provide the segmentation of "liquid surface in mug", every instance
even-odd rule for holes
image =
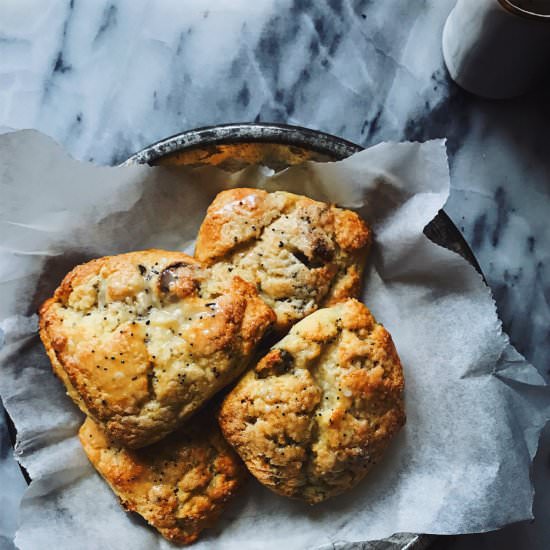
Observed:
[[[530,13],[533,14],[545,16],[550,16],[550,0],[502,0],[501,3],[510,5],[511,6]]]

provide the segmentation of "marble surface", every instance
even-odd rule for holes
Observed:
[[[367,146],[383,140],[419,140],[447,136],[453,189],[446,210],[472,247],[492,289],[506,330],[517,347],[550,381],[550,225],[547,220],[550,203],[550,164],[546,150],[550,135],[550,81],[524,97],[507,101],[488,101],[466,94],[449,80],[441,56],[441,30],[454,0],[377,1],[247,0],[161,0],[4,0],[0,7],[0,129],[36,128],[56,138],[75,158],[113,165],[151,142],[186,129],[216,123],[242,121],[287,122],[327,131]],[[537,489],[534,522],[509,527],[500,532],[438,540],[435,547],[459,549],[531,548],[541,550],[550,546],[550,431],[546,430],[533,473]],[[11,548],[10,539],[16,527],[16,510],[24,485],[11,455],[4,423],[0,419],[0,506],[4,512],[0,516],[0,548]]]

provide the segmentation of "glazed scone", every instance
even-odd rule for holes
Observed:
[[[217,391],[235,379],[244,369],[256,345],[274,319],[274,314],[258,296],[253,286],[237,277],[225,278],[224,294],[212,288],[211,273],[196,260],[183,253],[149,250],[101,258],[79,266],[67,275],[53,297],[45,302],[40,311],[40,334],[56,374],[65,384],[69,394],[85,413],[101,424],[113,440],[134,449],[157,441],[175,429]]]
[[[363,267],[370,242],[370,232],[364,221],[354,212],[287,192],[268,192],[258,189],[238,188],[220,192],[209,208],[198,235],[195,252],[195,258],[212,265],[219,278],[233,273],[256,285],[261,296],[277,315],[276,328],[281,332],[317,309],[358,295]]]
[[[177,544],[187,544],[193,542],[204,528],[211,527],[230,499],[245,481],[246,471],[240,460],[222,437],[215,422],[209,421],[199,412],[188,424],[152,446],[135,450],[125,449],[111,442],[98,425],[88,418],[82,426],[79,433],[80,440],[90,461],[111,487],[125,509],[138,513],[167,539]]]
[[[405,422],[403,394],[404,382],[401,364],[390,335],[384,327],[377,323],[367,308],[355,299],[319,310],[295,325],[286,337],[273,347],[254,369],[248,371],[225,399],[219,415],[220,424],[224,435],[244,461],[250,471],[260,482],[279,494],[318,503],[353,486],[364,477],[374,463],[378,461],[391,439]]]

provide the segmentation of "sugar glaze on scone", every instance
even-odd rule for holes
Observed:
[[[212,286],[211,273],[196,260],[183,253],[158,250],[150,250],[101,258],[79,266],[67,275],[53,297],[44,303],[40,311],[40,334],[56,373],[66,385],[69,394],[84,412],[101,424],[113,440],[133,448],[153,443],[172,431],[221,388],[235,379],[244,369],[254,348],[274,319],[274,314],[258,296],[253,286],[237,277],[226,277],[223,294]]]
[[[200,260],[212,265],[220,280],[224,275],[236,274],[255,285],[261,296],[277,315],[277,329],[284,330],[317,309],[358,295],[363,266],[370,242],[370,232],[364,221],[354,212],[287,192],[268,192],[258,189],[239,188],[220,192],[209,208],[197,238],[195,256]]]
[[[377,323],[367,308],[355,299],[319,310],[295,325],[287,336],[274,346],[252,371],[247,372],[225,399],[219,415],[220,425],[227,440],[232,444],[254,476],[267,487],[280,494],[316,503],[352,487],[364,477],[374,463],[378,461],[394,435],[405,422],[403,394],[404,382],[401,364],[390,335],[384,327]]]
[[[125,509],[139,513],[166,538],[175,544],[188,544],[196,540],[203,528],[211,527],[225,507],[229,499],[234,495],[244,482],[246,471],[240,460],[221,436],[217,424],[200,413],[185,426],[154,445],[136,450],[125,449],[110,441],[98,425],[88,418],[79,430],[79,436],[88,458],[119,498]]]

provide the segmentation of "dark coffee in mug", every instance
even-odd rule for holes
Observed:
[[[511,7],[527,13],[535,15],[550,16],[550,0],[501,0],[501,3],[505,5],[507,4]]]

